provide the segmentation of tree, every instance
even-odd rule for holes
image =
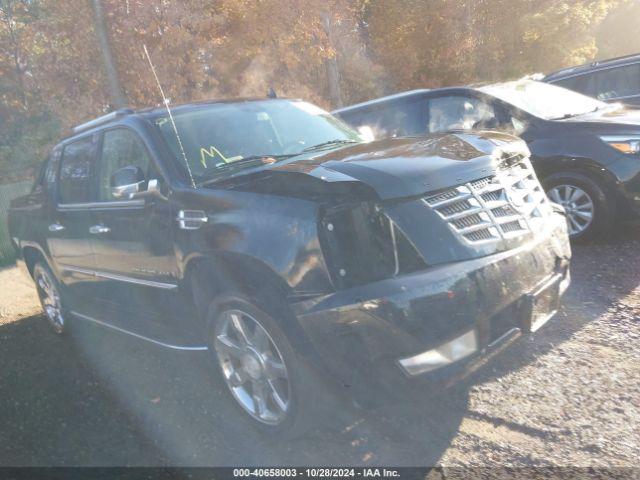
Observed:
[[[612,9],[609,15],[605,18],[596,31],[596,44],[598,48],[597,59],[606,59],[611,57],[637,53],[640,52],[640,36],[636,35],[629,35],[629,32],[637,31],[640,14],[640,0],[623,1],[619,8]]]
[[[3,92],[3,97],[8,94],[13,98],[3,98],[6,103],[16,105],[16,101],[25,110],[28,106],[28,89],[26,85],[26,78],[28,71],[27,45],[29,41],[29,23],[34,21],[36,15],[32,3],[26,0],[2,0],[0,4],[0,27],[3,40],[0,44],[0,72],[2,76]],[[10,88],[11,83],[16,87]]]
[[[112,104],[116,108],[121,108],[126,106],[127,102],[120,82],[116,63],[113,57],[109,37],[108,30],[104,16],[101,0],[92,0],[92,4],[93,8],[95,29],[97,34],[102,55]]]
[[[141,47],[147,44],[164,89],[173,103],[228,97],[264,96],[271,86],[281,96],[304,98],[330,109],[406,89],[502,80],[588,61],[597,56],[627,53],[635,41],[633,36],[638,0],[419,0],[388,1],[368,0],[144,0],[0,0],[0,177],[22,175],[40,161],[49,146],[72,126],[124,104],[123,96],[135,108],[162,104]]]

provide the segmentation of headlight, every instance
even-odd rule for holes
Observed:
[[[381,206],[373,202],[363,202],[354,206],[349,204],[326,211],[320,222],[320,240],[322,245],[324,256],[337,288],[348,288],[369,283],[420,270],[426,267],[422,258],[401,231],[384,212]]]
[[[599,138],[610,146],[621,152],[625,154],[640,154],[640,136],[633,137],[625,136],[602,136]]]

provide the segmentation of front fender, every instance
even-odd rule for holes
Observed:
[[[247,262],[261,266],[257,269],[272,272],[295,294],[305,295],[323,293],[333,290],[318,236],[318,230],[320,210],[318,204],[304,200],[245,192],[213,190],[199,193],[197,199],[208,220],[199,230],[177,230],[176,235],[179,263],[184,273],[190,259],[201,256],[217,259],[234,259],[243,265]],[[193,206],[195,198],[187,203]]]

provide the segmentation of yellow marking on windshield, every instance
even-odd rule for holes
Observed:
[[[202,146],[200,150],[201,159],[201,163],[204,168],[208,168],[207,165],[206,157],[214,158],[218,156],[227,164],[227,159],[214,146],[210,146],[208,150]]]
[[[243,158],[242,156],[226,157],[214,146],[210,146],[209,149],[201,147],[200,151],[201,159],[201,163],[204,168],[208,168],[206,159],[207,157],[211,158],[215,158],[217,156],[222,159],[224,163],[230,163],[234,161],[240,160]]]

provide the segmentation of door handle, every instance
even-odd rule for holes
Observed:
[[[58,232],[64,230],[65,228],[63,225],[56,223],[49,225],[48,230],[51,232]]]
[[[89,228],[89,232],[92,234],[103,234],[108,233],[112,230],[108,227],[103,225],[94,225]]]

